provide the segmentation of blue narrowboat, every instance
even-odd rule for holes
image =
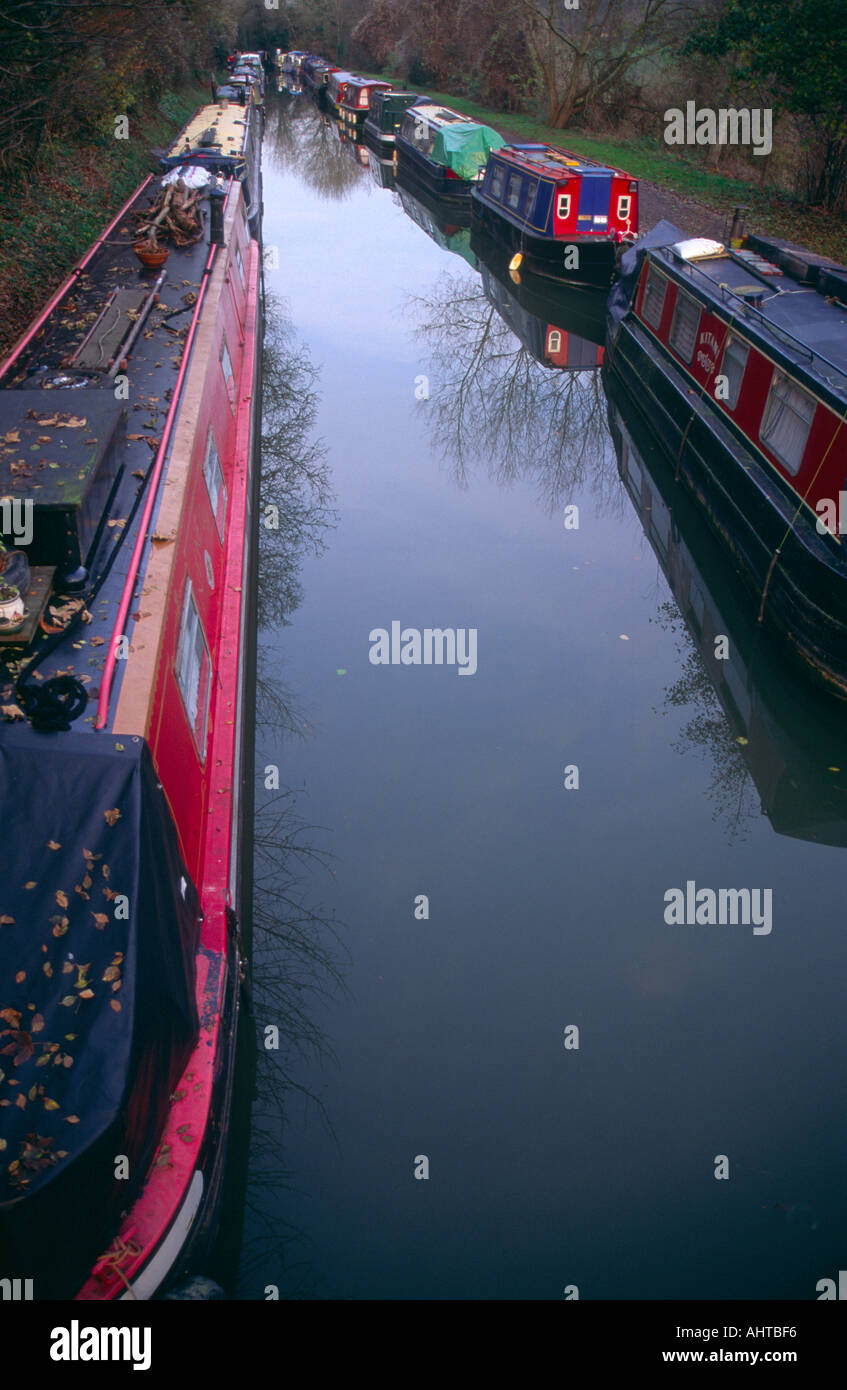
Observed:
[[[492,152],[482,182],[472,192],[472,216],[493,236],[530,266],[536,273],[575,284],[609,285],[614,277],[621,247],[635,240],[638,233],[638,182],[620,169],[599,164],[546,144],[510,144]]]
[[[467,202],[472,189],[480,179],[490,152],[504,145],[503,137],[490,127],[478,123],[448,108],[428,102],[421,102],[405,110],[396,139],[398,171],[407,185],[412,184],[440,200]]]

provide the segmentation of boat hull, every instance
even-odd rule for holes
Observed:
[[[469,207],[470,194],[477,181],[448,176],[446,167],[422,155],[402,134],[398,134],[395,143],[398,173],[403,181],[414,190],[418,189],[444,203],[455,203]]]
[[[692,494],[766,623],[783,640],[786,651],[816,683],[841,698],[847,698],[847,566],[841,545],[828,535],[820,535],[807,508],[797,515],[796,497],[710,405],[690,384],[631,313],[624,319],[608,347],[605,366],[657,434],[672,460],[677,481]]]
[[[473,224],[482,230],[505,250],[522,255],[527,266],[536,274],[563,284],[608,288],[616,276],[621,245],[612,239],[577,235],[560,239],[538,235],[504,216],[502,210],[489,204],[477,187],[470,196]],[[576,247],[577,258],[567,255],[568,249]],[[575,259],[577,263],[573,267],[568,264]]]

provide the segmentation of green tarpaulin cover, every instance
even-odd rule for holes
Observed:
[[[506,143],[502,136],[490,127],[474,123],[458,123],[440,128],[436,133],[431,157],[435,162],[440,163],[451,169],[457,176],[466,179],[474,179],[479,169],[486,163],[491,150],[498,149]]]

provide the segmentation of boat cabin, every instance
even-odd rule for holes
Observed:
[[[422,99],[418,93],[390,90],[374,90],[371,95],[370,107],[364,124],[368,135],[380,141],[393,144],[401,124],[403,115],[410,106],[420,103]]]
[[[339,107],[343,101],[347,84],[353,80],[353,74],[346,70],[336,69],[330,75],[326,84],[327,98],[334,106]]]
[[[582,236],[633,238],[638,232],[638,183],[623,171],[596,163],[547,144],[508,145],[493,152],[478,196],[504,217],[544,237],[568,242]]]
[[[370,106],[372,95],[376,92],[389,92],[391,88],[391,83],[355,76],[346,85],[341,101],[342,110],[347,113],[363,119],[367,114]]]
[[[448,108],[426,101],[421,101],[404,111],[396,141],[399,168],[404,174],[422,184],[426,191],[440,197],[468,197],[473,185],[480,180],[490,153],[506,143],[498,132]]]
[[[789,274],[781,266],[750,250],[733,250],[707,239],[691,239],[649,251],[643,261],[634,310],[643,328],[659,342],[680,370],[798,496],[813,512],[821,499],[836,499],[847,482],[847,306],[826,292],[832,263],[824,265],[817,284]]]

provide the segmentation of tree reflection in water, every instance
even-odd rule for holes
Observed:
[[[366,167],[361,165],[340,140],[338,130],[329,116],[321,114],[311,100],[302,99],[292,103],[272,103],[268,109],[263,144],[263,158],[300,177],[306,185],[322,198],[340,201],[350,196],[354,190],[372,192],[372,184]]]
[[[737,739],[736,732],[719,699],[700,652],[673,599],[669,599],[657,605],[657,616],[649,620],[673,636],[679,657],[681,674],[665,691],[665,714],[671,709],[690,711],[690,716],[671,746],[679,755],[696,752],[711,765],[711,780],[707,795],[713,807],[712,820],[725,826],[730,844],[748,838],[750,822],[758,822],[763,812],[759,795]]]
[[[593,496],[598,514],[624,515],[624,497],[605,425],[606,404],[598,371],[568,371],[541,365],[513,333],[486,296],[480,279],[445,272],[429,294],[411,297],[409,306],[416,320],[415,334],[428,350],[431,399],[419,402],[422,415],[429,415],[434,449],[452,463],[456,483],[466,489],[473,468],[483,461],[490,477],[505,487],[525,479],[534,481],[548,513],[552,515],[581,491]]]
[[[284,1193],[297,1179],[284,1166],[285,1133],[293,1103],[313,1104],[331,1129],[320,1103],[297,1079],[302,1059],[333,1055],[313,1017],[315,1001],[343,988],[345,954],[339,934],[341,924],[313,899],[303,880],[313,884],[316,868],[329,870],[331,856],[315,844],[323,829],[306,823],[298,808],[299,791],[285,786],[286,739],[309,730],[293,693],[279,676],[281,636],[301,600],[300,570],[305,556],[323,551],[326,528],[335,523],[326,447],[313,435],[318,402],[318,372],[294,334],[280,301],[268,300],[263,365],[262,467],[259,514],[259,556],[253,919],[251,973],[253,1012],[245,1020],[245,1036],[255,1058],[243,1245],[240,1258],[239,1295],[262,1299],[267,1282],[278,1285],[281,1298],[314,1296],[306,1264],[295,1257],[299,1234],[284,1218]],[[279,1049],[265,1048],[267,1026],[279,1028]],[[279,789],[269,787],[271,766],[279,768]],[[265,525],[270,516],[278,521],[276,528]]]

